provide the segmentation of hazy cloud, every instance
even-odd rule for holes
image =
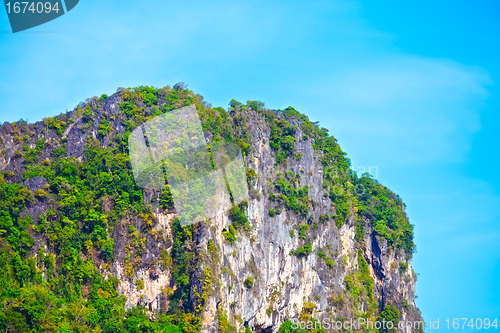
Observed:
[[[477,67],[465,66],[452,61],[411,56],[390,56],[383,59],[346,70],[329,81],[322,79],[320,93],[328,96],[332,111],[327,118],[334,132],[348,147],[350,152],[356,152],[357,156],[363,156],[364,163],[381,163],[385,161],[394,166],[439,162],[460,162],[466,157],[470,147],[471,136],[480,130],[480,112],[488,95],[486,87],[491,83],[488,73]]]

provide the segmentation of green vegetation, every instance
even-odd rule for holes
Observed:
[[[238,205],[234,205],[232,208],[229,212],[229,217],[233,223],[236,229],[242,228],[246,230],[250,230],[250,226],[249,221],[245,213],[245,210],[248,204],[246,200]]]
[[[291,251],[290,254],[299,257],[305,257],[309,255],[312,251],[312,248],[311,243],[307,243],[302,247],[298,249]]]
[[[309,300],[307,301],[305,301],[301,312],[299,315],[299,319],[302,321],[307,322],[311,321],[313,312],[316,308],[316,304],[313,302]]]
[[[141,235],[151,231],[154,223],[148,208],[143,206],[142,190],[136,186],[132,175],[126,146],[129,131],[145,119],[140,100],[141,93],[146,95],[146,103],[156,103],[150,88],[125,91],[122,119],[128,131],[123,135],[116,133],[108,147],[103,148],[101,143],[91,138],[87,140],[83,161],[66,158],[65,141],[51,143],[52,160],[39,162],[40,153],[47,148],[43,138],[38,138],[33,149],[27,148],[17,154],[23,161],[23,178],[44,177],[50,186],[32,193],[21,185],[8,184],[0,174],[0,261],[3,269],[0,273],[0,301],[4,304],[0,310],[0,331],[39,332],[65,331],[78,332],[92,331],[115,332],[161,331],[176,332],[198,332],[200,323],[193,308],[186,308],[189,298],[189,277],[196,264],[194,253],[185,250],[191,239],[192,230],[173,223],[174,242],[172,252],[163,262],[170,265],[175,283],[179,286],[169,297],[171,309],[152,322],[144,309],[139,307],[124,311],[124,299],[116,292],[117,280],[105,273],[100,273],[95,266],[100,262],[106,270],[114,258],[114,241],[111,236],[119,221],[125,218],[138,218],[142,223],[140,232],[131,224],[128,229],[131,242],[125,249],[129,257],[125,262],[128,276],[133,277],[133,272],[140,264],[140,255],[145,249],[146,238]],[[50,209],[36,221],[20,217],[20,213],[36,199],[46,200]],[[71,121],[62,116],[44,119],[44,125],[60,137]],[[95,110],[105,98],[90,101],[81,108],[81,115],[88,124],[95,115]],[[111,118],[100,120],[99,135],[112,135]],[[165,209],[173,206],[168,189],[161,194],[160,204]],[[46,241],[49,249],[35,248],[34,236]],[[139,290],[144,288],[144,280],[137,280],[136,285]],[[204,302],[201,294],[198,303]]]
[[[60,137],[62,136],[64,131],[69,124],[69,122],[66,122],[66,115],[61,116],[63,117],[55,118],[44,118],[43,122],[46,127],[52,130]]]
[[[309,229],[309,225],[305,223],[301,223],[303,224],[299,224],[298,228],[299,230],[299,238],[303,240],[305,240],[307,236],[307,232]]]
[[[368,310],[362,315],[374,315],[376,308],[376,301],[374,297],[374,283],[369,271],[368,264],[364,258],[362,250],[358,249],[358,264],[359,268],[358,272],[354,271],[345,277],[344,282],[346,286],[346,290],[350,293],[351,298],[356,306],[358,304],[362,301],[366,304],[368,304]]]
[[[380,333],[394,333],[398,331],[397,327],[399,322],[400,314],[399,310],[393,305],[390,304],[385,306],[377,318],[377,321],[384,322],[382,321],[388,322],[392,322],[392,329],[389,329],[387,323],[385,326],[385,330],[383,326],[379,330]]]
[[[16,332],[198,332],[201,327],[201,312],[211,291],[216,287],[214,262],[218,260],[219,251],[213,240],[208,240],[206,251],[196,252],[195,226],[182,227],[178,219],[172,222],[172,251],[163,250],[153,264],[171,272],[173,284],[165,288],[162,298],[170,305],[151,322],[147,309],[137,306],[126,312],[124,298],[117,292],[118,280],[109,273],[118,248],[125,250],[125,274],[139,291],[145,287],[143,279],[134,279],[136,270],[143,266],[142,258],[151,242],[161,242],[162,238],[155,228],[156,222],[150,205],[144,205],[147,196],[134,182],[128,154],[128,136],[137,126],[154,117],[183,106],[196,105],[204,131],[210,133],[214,143],[223,140],[237,144],[247,156],[252,147],[248,106],[264,117],[271,133],[269,143],[276,157],[276,168],[279,173],[269,192],[274,208],[269,211],[271,217],[286,211],[295,213],[302,221],[289,232],[295,238],[295,230],[302,246],[289,254],[299,257],[311,255],[313,234],[322,223],[335,223],[340,229],[351,216],[356,220],[356,239],[361,242],[364,234],[363,223],[366,218],[379,236],[395,249],[404,250],[409,256],[414,249],[413,227],[409,222],[401,199],[368,175],[358,177],[350,168],[350,161],[329,132],[291,107],[276,111],[269,110],[259,101],[248,101],[247,106],[232,99],[229,110],[207,104],[202,97],[188,90],[184,84],[177,84],[173,87],[120,89],[118,96],[122,101],[117,112],[112,115],[101,111],[109,96],[94,97],[77,107],[71,119],[67,114],[44,119],[42,134],[24,120],[1,128],[14,138],[14,162],[21,170],[22,181],[43,176],[49,185],[32,192],[20,184],[11,184],[15,172],[0,173],[0,284],[0,331]],[[316,152],[320,152],[323,171],[323,186],[335,209],[315,222],[311,215],[316,204],[309,196],[309,187],[300,185],[300,178],[312,176],[311,169],[296,173],[282,170],[289,158],[302,158],[293,148],[297,140],[310,140]],[[346,288],[355,302],[366,299],[371,315],[376,311],[372,282],[363,253],[358,252],[358,269],[345,278]],[[233,207],[229,213],[231,222],[223,234],[228,243],[236,244],[239,233],[251,231],[251,224],[246,214],[247,202]],[[65,131],[77,120],[86,139],[83,159],[67,158]],[[155,202],[164,211],[173,211],[173,200],[168,185]],[[43,204],[48,210],[35,220],[21,213],[34,203]],[[220,331],[237,332],[221,308],[218,316]],[[259,273],[251,262],[252,271],[243,284],[251,289]],[[400,316],[388,304],[379,316],[395,320]],[[255,187],[259,179],[255,170],[248,168],[246,174],[248,184]],[[317,255],[331,268],[336,264],[325,251],[318,250]],[[287,320],[280,328],[281,333],[302,331],[292,330]],[[302,315],[312,315],[314,303],[308,302]],[[3,134],[0,140],[0,154],[7,154]],[[290,117],[300,120],[299,127],[289,124]],[[124,133],[117,133],[115,123],[120,123],[125,129]],[[402,262],[399,267],[401,274],[409,268]],[[88,135],[91,128],[97,128],[97,136]],[[117,234],[124,235],[124,240],[115,241]],[[298,135],[298,127],[304,132],[303,138]],[[253,188],[252,197],[261,197]],[[342,297],[342,306],[348,302]]]
[[[333,259],[329,258],[326,253],[327,252],[321,251],[323,250],[318,250],[317,253],[318,257],[324,260],[325,261],[327,266],[331,268],[335,267],[335,263]]]
[[[29,148],[26,144],[23,148],[24,153],[25,152],[24,156],[24,160],[26,164],[30,164],[38,162],[40,153],[44,151],[45,145],[43,137],[42,139],[38,140],[36,143],[34,148]],[[54,151],[60,151],[61,148],[58,148]],[[65,155],[65,150],[64,153]],[[58,157],[60,156],[55,156]]]
[[[342,151],[335,138],[328,135],[328,130],[320,127],[315,123],[310,122],[308,118],[291,107],[279,112],[288,117],[293,117],[301,121],[301,128],[306,136],[305,139],[313,139],[313,146],[315,150],[322,153],[321,161],[323,166],[323,176],[324,180],[323,187],[328,190],[330,198],[335,207],[336,214],[331,217],[340,228],[350,216],[355,215],[356,219],[356,236],[359,241],[363,235],[362,218],[368,218],[378,235],[387,240],[389,245],[396,249],[401,249],[408,253],[414,252],[415,247],[413,240],[413,226],[409,221],[404,210],[405,206],[400,197],[395,194],[372,178],[368,174],[364,174],[360,178],[350,167],[350,160],[346,157],[346,153]],[[278,186],[287,192],[288,187],[284,186],[283,180],[276,179]],[[325,216],[319,222],[326,221],[329,217]],[[292,201],[289,205],[295,206]],[[294,179],[288,175],[289,180]],[[297,208],[293,209],[297,213]]]
[[[35,196],[38,198],[44,198],[48,195],[47,194],[43,189],[40,189],[36,191]]]
[[[399,271],[401,275],[408,271],[408,263],[401,261],[399,264]]]
[[[208,252],[215,256],[218,252],[218,250],[213,240],[209,239],[207,243],[207,248]]]
[[[219,308],[218,315],[219,331],[222,333],[235,333],[237,332],[237,328],[231,325],[228,318],[226,313],[223,309]]]
[[[226,240],[232,244],[230,245],[234,245],[237,236],[237,232],[232,223],[228,226],[228,230],[223,230],[222,234],[224,235]]]
[[[314,318],[311,316],[316,308],[316,304],[310,301],[306,301],[298,319],[302,321],[302,325],[306,327],[305,329],[301,329],[297,323],[294,323],[290,320],[285,320],[280,326],[278,332],[281,333],[325,333],[325,328]]]
[[[110,124],[109,120],[105,119],[103,119],[100,124],[99,126],[98,133],[104,136],[111,132],[112,130],[111,124]]]
[[[276,119],[270,119],[271,132],[270,141],[270,145],[276,155],[276,164],[280,164],[293,154],[294,150],[294,144],[296,140],[294,136],[296,131],[296,126],[292,125],[284,119],[282,120],[274,118]]]
[[[55,149],[51,154],[52,157],[57,158],[61,157],[65,155],[66,155],[66,148],[62,147],[59,147]]]
[[[257,180],[259,179],[259,178],[256,173],[254,169],[250,168],[248,168],[246,172],[247,181],[249,186],[251,187],[255,185]]]
[[[282,211],[280,210],[270,209],[269,212],[269,216],[271,217],[275,217],[277,215],[281,214]]]
[[[315,329],[314,326],[314,322],[316,321],[311,321],[311,328],[307,329],[301,329],[299,328],[295,329],[292,327],[297,327],[297,325],[293,323],[289,320],[285,320],[281,325],[277,333],[324,333],[325,329],[321,327],[319,329],[320,325],[315,325],[319,328]]]
[[[270,200],[277,202],[278,205],[283,207],[288,210],[292,211],[301,216],[308,216],[310,200],[308,196],[308,187],[299,187],[300,176],[289,171],[284,174],[278,174],[274,187],[277,193],[271,192],[270,195]]]
[[[136,284],[136,287],[139,292],[141,290],[144,289],[144,281],[142,279],[138,279],[140,280],[137,280],[135,284]]]
[[[359,179],[358,183],[363,186],[364,191],[357,196],[360,202],[359,209],[359,214],[364,217],[369,219],[376,233],[383,238],[387,239],[389,245],[397,249],[402,249],[408,253],[414,252],[415,246],[413,239],[413,226],[410,222],[405,212],[405,206],[401,198],[382,185],[367,175],[365,175]]]
[[[240,229],[249,231],[251,227],[248,219],[245,213],[245,209],[248,203],[246,201],[238,205],[234,205],[229,212],[229,218],[231,219],[232,223],[228,226],[228,230],[225,230],[222,232],[225,237],[225,239],[234,245],[237,239],[237,234]]]
[[[254,282],[254,280],[252,276],[248,276],[244,281],[244,285],[248,288],[251,288],[253,286]]]

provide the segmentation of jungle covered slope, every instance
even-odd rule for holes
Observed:
[[[366,173],[360,177],[350,169],[350,162],[333,136],[293,108],[269,110],[259,101],[231,102],[228,109],[212,106],[181,84],[159,89],[148,87],[121,89],[111,96],[93,97],[67,113],[32,124],[22,121],[2,124],[0,131],[0,330],[11,332],[197,332],[201,330],[229,332],[244,331],[294,331],[289,320],[295,317],[304,320],[330,318],[386,318],[395,322],[404,319],[421,320],[414,302],[415,274],[411,268],[411,258],[414,250],[413,225],[409,222],[402,199]],[[208,143],[223,140],[236,143],[245,155],[250,200],[234,207],[222,220],[180,227],[168,188],[164,191],[143,190],[135,184],[128,155],[128,136],[137,126],[158,115],[192,104],[196,105]],[[262,267],[272,268],[265,259],[240,257],[237,252],[242,248],[269,253],[269,237],[276,235],[291,248],[281,254],[291,265],[285,270],[291,281],[277,283],[269,292],[270,279]],[[292,278],[308,271],[318,271],[313,280],[323,288],[297,291]],[[239,310],[259,298],[265,299],[264,303]],[[273,222],[276,229],[266,230],[262,222]]]

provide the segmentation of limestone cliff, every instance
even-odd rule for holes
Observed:
[[[124,136],[146,119],[183,105],[197,104],[208,144],[220,137],[232,140],[242,146],[251,198],[241,205],[212,219],[183,228],[176,225],[176,212],[166,194],[160,191],[133,189],[142,200],[142,210],[123,206],[127,213],[120,214],[122,191],[108,192],[91,198],[96,208],[107,220],[105,229],[112,241],[112,255],[105,257],[107,240],[93,238],[88,248],[81,247],[81,260],[92,260],[100,275],[117,277],[116,290],[125,297],[125,308],[144,305],[153,321],[161,313],[176,311],[191,312],[201,319],[201,330],[208,332],[248,329],[258,332],[276,332],[285,321],[294,318],[302,320],[333,318],[377,318],[386,306],[392,305],[399,310],[399,320],[421,321],[415,302],[415,274],[412,269],[413,233],[400,198],[367,175],[359,177],[350,170],[348,161],[333,137],[293,109],[267,110],[258,102],[249,102],[245,105],[232,100],[230,109],[213,108],[181,85],[152,91],[124,89],[111,96],[90,99],[69,113],[32,124],[4,124],[0,130],[0,168],[7,182],[23,184],[34,194],[34,199],[19,216],[31,216],[35,226],[31,232],[36,244],[29,251],[35,256],[41,247],[48,253],[61,254],[48,235],[34,229],[44,221],[64,219],[64,196],[75,186],[62,180],[55,189],[55,179],[36,173],[36,167],[49,167],[62,159],[75,159],[75,163],[85,163],[91,150],[119,149],[126,153]],[[87,221],[82,218],[81,227],[84,231]],[[112,168],[100,172],[113,173]]]

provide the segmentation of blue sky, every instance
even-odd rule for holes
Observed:
[[[377,166],[379,180],[402,196],[407,205],[410,218],[415,225],[417,249],[413,265],[420,275],[417,284],[417,302],[426,320],[467,317],[500,317],[500,181],[496,174],[500,161],[498,152],[500,111],[499,89],[500,69],[499,55],[500,2],[496,1],[223,1],[101,1],[85,0],[61,18],[24,32],[12,35],[5,11],[0,13],[0,121],[13,121],[23,118],[34,121],[69,110],[88,97],[114,92],[116,88],[149,85],[160,87],[182,81],[214,105],[225,107],[230,100],[261,100],[270,108],[293,106],[330,129],[357,168]]]

